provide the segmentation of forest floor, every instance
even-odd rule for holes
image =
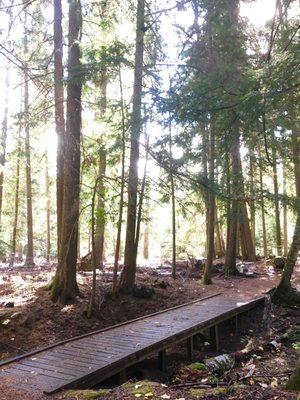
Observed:
[[[10,268],[2,266],[0,273],[0,359],[4,359],[51,343],[105,327],[164,309],[212,294],[220,292],[224,295],[244,299],[249,299],[265,293],[277,284],[279,277],[274,269],[263,262],[258,262],[252,265],[247,265],[247,276],[227,277],[217,272],[213,278],[213,285],[205,286],[200,283],[201,270],[195,269],[178,268],[178,279],[172,280],[169,267],[159,268],[139,267],[137,277],[137,283],[155,289],[151,298],[138,298],[127,295],[121,295],[115,299],[110,294],[111,280],[112,276],[110,267],[99,276],[97,292],[99,308],[95,316],[89,320],[86,315],[91,283],[91,272],[78,272],[78,280],[83,297],[74,305],[62,306],[51,302],[47,293],[43,288],[51,279],[55,270],[55,266],[43,263],[34,268]],[[230,390],[217,393],[216,389],[206,390],[200,388],[173,386],[174,381],[180,384],[203,379],[206,383],[208,378],[186,368],[185,347],[177,346],[168,353],[168,371],[163,375],[153,366],[154,360],[150,360],[131,372],[133,380],[119,387],[115,387],[105,398],[110,399],[197,399],[296,399],[298,396],[280,391],[280,386],[287,379],[297,362],[296,352],[288,335],[300,335],[300,309],[272,307],[269,311],[267,326],[262,317],[263,311],[259,309],[244,320],[238,336],[226,331],[225,325],[223,337],[227,339],[221,344],[222,352],[228,352],[243,348],[253,341],[257,343],[255,355],[245,362],[237,362],[230,372],[232,383],[236,382],[240,385]],[[40,394],[31,393],[11,392],[12,389],[1,387],[0,399],[42,399]],[[58,394],[52,398],[84,399],[80,393],[72,394]],[[202,347],[196,360],[215,355]],[[293,283],[300,288],[300,271],[298,266]],[[143,379],[142,383],[136,383],[137,379]],[[109,386],[114,386],[114,382],[107,382]],[[275,340],[276,344],[267,344]],[[239,370],[240,376],[234,376]],[[250,375],[245,379],[250,370]]]

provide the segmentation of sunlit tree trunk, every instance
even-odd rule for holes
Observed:
[[[13,228],[12,234],[11,249],[11,253],[9,263],[10,268],[14,265],[16,254],[17,231],[18,229],[19,209],[19,205],[20,183],[20,168],[21,148],[21,144],[20,131],[18,136],[17,153],[17,157],[16,172],[15,177],[16,175],[15,190],[14,215]],[[21,132],[21,128],[20,126],[20,130]]]
[[[149,189],[149,185],[147,185],[146,191],[145,214],[145,218],[144,231],[143,250],[143,256],[145,260],[148,260],[149,258],[149,226],[150,208]]]
[[[64,170],[64,147],[65,127],[64,104],[64,91],[63,80],[64,76],[63,61],[63,42],[62,19],[62,9],[61,0],[54,0],[54,22],[53,26],[54,32],[54,91],[55,113],[55,125],[57,137],[57,159],[56,163],[57,169],[56,189],[57,193],[56,195],[57,207],[57,253],[59,254],[62,230],[63,212],[63,198],[64,176],[63,178]]]
[[[172,230],[172,276],[175,280],[176,276],[176,205],[175,190],[175,186],[173,168],[173,162],[172,141],[172,133],[171,122],[169,125],[169,147],[170,169],[170,178],[171,200],[171,205],[172,213],[171,211],[172,219],[172,224],[171,222]]]
[[[222,231],[220,223],[218,219],[218,215],[217,208],[216,206],[215,223],[215,232],[216,230],[215,237],[215,252],[217,257],[220,258],[224,257],[225,253],[225,245]]]
[[[30,140],[29,117],[29,79],[28,66],[25,62],[24,75],[24,119],[25,141],[25,149],[26,171],[26,188],[27,210],[27,251],[25,263],[26,266],[34,266],[33,239],[33,222],[32,199],[32,191],[31,168],[31,153]],[[25,57],[28,57],[28,48],[27,25],[27,12],[25,9],[24,36],[24,51]]]
[[[216,209],[214,188],[215,182],[215,124],[214,117],[212,117],[210,122],[209,149],[209,181],[208,204],[209,209],[208,214],[208,238],[207,242],[208,246],[207,253],[207,257],[203,277],[203,284],[211,284],[212,282],[211,277],[212,273],[213,261],[215,253],[215,247],[214,243],[215,235],[215,223]]]
[[[137,209],[138,175],[139,143],[142,123],[141,118],[142,83],[143,75],[144,41],[144,37],[145,29],[144,24],[145,4],[145,0],[137,0],[137,14],[136,37],[135,60],[134,80],[133,101],[131,125],[130,160],[128,180],[128,195],[127,218],[125,246],[124,259],[124,267],[122,279],[120,285],[123,290],[130,292],[133,288],[135,282],[136,268],[136,254],[135,249]]]
[[[265,259],[268,255],[267,236],[266,228],[265,207],[264,199],[263,184],[263,176],[262,161],[260,147],[258,151],[259,159],[259,174],[260,194],[261,213],[262,223],[262,229],[263,249],[263,253]]]
[[[276,243],[277,253],[280,257],[282,254],[282,243],[281,228],[280,215],[279,194],[278,176],[277,167],[277,154],[275,146],[275,142],[272,147],[273,176],[274,194],[275,219],[276,227]],[[273,134],[274,143],[275,141],[275,135]]]
[[[79,292],[76,279],[76,272],[78,229],[79,208],[80,194],[80,156],[81,134],[81,97],[82,85],[80,43],[80,37],[82,21],[80,0],[74,0],[69,3],[69,27],[68,40],[69,44],[68,61],[67,105],[67,129],[65,138],[64,153],[64,182],[63,205],[63,218],[62,231],[61,250],[59,255],[57,271],[52,286],[52,300],[58,300],[64,304],[75,300],[76,296]]]
[[[121,188],[120,192],[119,213],[117,227],[117,235],[115,249],[114,259],[113,278],[112,291],[115,296],[118,286],[118,281],[117,277],[119,264],[119,260],[121,257],[121,240],[122,226],[123,216],[124,202],[125,180],[125,166],[126,144],[126,134],[125,119],[124,106],[123,89],[121,69],[121,65],[119,65],[119,80],[120,92],[121,110],[122,132],[122,144],[121,167]]]
[[[46,165],[45,172],[45,178],[46,198],[46,230],[47,234],[46,239],[46,251],[45,255],[46,261],[50,262],[48,261],[50,260],[51,246],[51,228],[50,224],[51,208],[50,187],[49,167],[48,162],[48,154],[46,150],[45,157],[45,161]]]

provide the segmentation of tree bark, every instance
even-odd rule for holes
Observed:
[[[283,209],[283,255],[286,257],[288,253],[288,212],[286,200],[284,198]],[[283,165],[283,192],[284,196],[287,196],[286,187],[286,166],[284,162]]]
[[[106,163],[106,155],[107,157],[105,146],[104,139],[100,137],[99,160],[99,175],[97,193],[98,191],[98,200],[96,218],[95,241],[96,248],[95,261],[97,267],[103,268],[104,250],[104,238],[106,217],[105,216],[105,193],[106,189],[105,185]],[[106,112],[107,106],[107,86],[108,82],[107,73],[107,69],[105,66],[101,68],[100,91],[100,117],[104,117]]]
[[[117,235],[116,242],[114,259],[113,278],[112,291],[115,296],[117,289],[117,277],[119,264],[119,260],[121,251],[121,240],[122,226],[124,203],[125,179],[125,166],[126,144],[126,134],[125,119],[124,106],[123,89],[121,69],[121,65],[119,65],[119,80],[120,92],[121,110],[122,132],[122,145],[121,168],[121,188],[120,192],[119,213],[118,221],[117,226]]]
[[[172,218],[172,276],[174,280],[176,277],[176,208],[175,187],[173,171],[173,163],[172,142],[172,131],[171,124],[169,124],[169,146],[170,168],[170,174],[171,192],[171,196]]]
[[[276,242],[277,254],[278,256],[282,256],[282,244],[281,229],[280,214],[279,195],[277,165],[277,156],[276,152],[275,143],[273,143],[272,150],[273,173],[274,195],[275,218],[276,228]],[[273,139],[275,142],[275,137],[273,134]]]
[[[15,192],[14,214],[13,230],[12,233],[11,252],[10,256],[9,265],[11,267],[14,265],[16,252],[17,230],[18,230],[19,206],[19,202],[20,182],[20,169],[21,147],[21,141],[20,134],[21,128],[20,126],[19,136],[18,134],[17,155],[16,175]]]
[[[131,128],[130,159],[128,182],[128,195],[127,218],[123,275],[121,283],[121,288],[125,291],[130,292],[135,284],[136,266],[135,240],[136,236],[137,201],[138,181],[139,142],[142,122],[141,117],[142,86],[143,70],[144,46],[144,37],[145,29],[144,24],[145,4],[145,0],[137,0],[137,14],[136,37],[135,60],[134,83]]]
[[[214,188],[215,180],[215,123],[212,116],[210,123],[209,153],[209,183],[208,202],[209,206],[208,217],[209,217],[208,224],[208,241],[207,258],[204,271],[203,278],[203,284],[211,284],[212,282],[211,278],[213,265],[213,261],[215,253],[214,239],[215,233],[215,223],[216,209]]]
[[[235,123],[232,130],[232,141],[230,153],[231,153],[232,174],[231,195],[233,196],[229,210],[228,227],[227,248],[225,260],[225,271],[227,275],[233,275],[237,273],[236,265],[237,245],[238,226],[239,216],[239,203],[237,197],[239,193],[240,185],[240,180],[239,176],[241,172],[239,168],[239,133],[238,128]]]
[[[143,251],[143,256],[145,260],[148,260],[149,258],[149,218],[150,214],[149,193],[149,188],[147,184],[146,194],[145,213],[145,221],[144,232]]]
[[[250,149],[250,193],[251,197],[250,204],[250,214],[251,228],[252,238],[254,249],[255,254],[256,252],[256,209],[254,197],[255,195],[255,155],[253,149]]]
[[[46,239],[46,250],[45,257],[47,262],[49,262],[50,258],[51,248],[51,227],[50,222],[51,212],[51,208],[50,187],[49,167],[48,162],[48,154],[46,149],[45,158],[46,167],[45,170],[45,178],[46,198],[46,234],[47,232]]]
[[[64,76],[63,59],[63,42],[62,19],[62,9],[61,0],[54,0],[54,23],[53,27],[54,31],[54,90],[55,112],[55,124],[57,139],[57,157],[56,164],[57,168],[56,177],[57,175],[56,184],[57,222],[57,254],[59,254],[62,233],[63,209],[64,167],[64,149],[65,127],[64,102],[64,91],[63,80]]]
[[[259,159],[259,171],[260,191],[260,201],[261,207],[262,227],[263,248],[263,254],[265,259],[268,255],[267,236],[266,226],[265,213],[264,195],[263,190],[263,176],[262,161],[260,147],[258,151]]]
[[[32,192],[31,169],[31,155],[30,140],[29,117],[29,81],[28,66],[25,62],[24,75],[24,118],[25,140],[25,149],[26,171],[26,187],[27,209],[27,250],[25,264],[27,266],[34,266],[33,239],[33,222],[32,199]],[[28,54],[27,20],[27,10],[25,10],[24,35],[24,51],[26,58]]]
[[[63,218],[61,243],[57,271],[52,286],[52,299],[57,300],[64,304],[75,301],[76,296],[79,292],[76,279],[76,269],[78,237],[78,225],[80,193],[80,156],[81,134],[81,97],[82,85],[80,44],[82,21],[80,0],[74,0],[69,3],[69,17],[68,40],[69,44],[68,61],[67,105],[67,128],[64,149],[64,181],[63,204]]]

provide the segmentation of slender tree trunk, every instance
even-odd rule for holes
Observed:
[[[233,196],[230,207],[229,212],[229,218],[227,244],[227,248],[225,260],[225,270],[227,275],[233,275],[237,273],[236,265],[237,245],[238,226],[239,216],[239,202],[236,197],[239,195],[240,183],[240,178],[239,176],[241,172],[239,168],[239,135],[238,128],[235,123],[232,132],[231,156],[232,172],[232,176],[231,195]]]
[[[135,250],[137,207],[138,177],[139,143],[142,122],[141,117],[142,84],[143,72],[144,42],[144,35],[145,31],[144,26],[145,0],[137,0],[137,7],[136,43],[135,56],[134,86],[131,128],[130,159],[128,182],[128,195],[127,218],[126,234],[124,258],[124,267],[121,285],[122,289],[129,292],[132,290],[135,282],[136,266],[136,255]]]
[[[15,192],[14,214],[13,230],[12,234],[11,251],[9,266],[11,267],[14,265],[16,253],[16,249],[17,233],[18,227],[19,207],[19,203],[20,181],[20,169],[21,147],[21,141],[20,134],[21,128],[20,126],[19,136],[18,134],[17,155],[16,175]]]
[[[208,132],[207,128],[203,125],[202,140],[202,160],[203,176],[208,183]],[[205,228],[206,233],[205,252],[207,255],[208,249],[209,227],[209,192],[207,188],[203,188],[203,196],[205,207]]]
[[[51,228],[50,223],[51,209],[50,188],[49,166],[48,163],[48,154],[46,150],[45,157],[46,163],[45,176],[46,196],[46,229],[47,233],[46,244],[46,260],[48,263],[50,259],[51,247]]]
[[[121,67],[119,64],[119,76],[120,94],[121,106],[122,128],[122,146],[121,169],[121,186],[119,208],[119,214],[117,226],[117,236],[116,241],[114,261],[113,276],[113,280],[112,291],[115,296],[117,289],[117,278],[119,262],[120,255],[121,249],[121,237],[123,214],[124,202],[125,180],[125,166],[126,144],[126,138],[125,117],[124,108],[123,89]]]
[[[67,129],[64,148],[64,182],[63,205],[63,216],[61,248],[59,256],[57,271],[52,286],[52,300],[58,300],[64,304],[68,302],[73,302],[79,292],[76,280],[76,268],[78,236],[78,225],[80,193],[80,156],[81,134],[81,101],[82,81],[80,57],[80,42],[82,21],[80,0],[74,0],[69,3],[69,28],[68,39],[69,43],[68,64],[67,107]]]
[[[170,173],[171,195],[172,217],[172,276],[175,280],[176,276],[176,208],[175,187],[173,171],[173,162],[172,141],[172,132],[171,123],[169,126],[169,146],[170,168]]]
[[[25,149],[26,171],[26,187],[27,209],[27,251],[25,263],[26,266],[34,266],[33,239],[33,222],[32,199],[32,192],[31,169],[31,157],[30,140],[29,117],[29,80],[28,67],[25,63],[24,74],[24,118],[25,140]],[[27,57],[28,53],[27,21],[27,12],[25,9],[24,36],[24,49],[25,57]]]
[[[98,193],[98,199],[96,217],[95,242],[96,249],[95,252],[95,263],[98,268],[103,268],[104,244],[105,223],[106,219],[105,210],[105,185],[106,163],[106,151],[104,147],[100,146],[99,153],[99,175],[97,191]]]
[[[217,208],[216,206],[215,223],[215,232],[216,230],[215,239],[215,247],[216,251],[215,252],[217,257],[220,258],[224,257],[225,253],[225,245],[223,237],[223,235],[220,223],[218,219],[218,215]]]
[[[92,247],[92,264],[93,274],[92,285],[92,289],[90,297],[90,300],[87,312],[87,316],[89,319],[92,315],[95,304],[96,292],[96,283],[97,274],[96,276],[97,271],[96,256],[96,244],[95,240],[96,236],[95,231],[95,206],[97,189],[99,177],[98,177],[95,183],[92,198],[92,212],[91,225]]]
[[[277,156],[276,151],[275,144],[273,144],[272,149],[273,172],[274,196],[275,218],[276,226],[276,241],[277,255],[280,256],[282,255],[282,245],[281,228],[280,215],[279,194],[278,178],[277,167]],[[275,137],[273,134],[273,138],[275,142]]]
[[[262,161],[260,147],[259,150],[259,171],[260,191],[260,199],[261,207],[262,227],[263,248],[263,253],[265,259],[268,255],[267,236],[266,228],[265,209],[264,199],[263,186],[263,176]]]
[[[2,210],[3,200],[3,190],[4,174],[4,170],[6,159],[7,134],[8,130],[8,99],[10,83],[9,84],[10,66],[8,65],[6,69],[5,86],[4,112],[3,116],[2,129],[0,143],[0,227],[1,225]]]
[[[145,213],[145,221],[144,232],[143,251],[143,256],[145,260],[148,260],[149,258],[149,218],[150,214],[149,210],[150,206],[149,201],[149,187],[147,184],[146,193]]]
[[[96,249],[95,260],[97,267],[103,268],[104,250],[104,244],[105,224],[106,220],[105,213],[105,192],[106,190],[105,185],[106,163],[106,155],[105,143],[103,143],[103,139],[102,137],[99,150],[99,166],[98,195],[98,199],[96,221],[95,237]],[[107,106],[107,70],[104,66],[101,71],[101,77],[100,90],[101,94],[100,105],[100,117],[104,117],[106,112]]]
[[[284,199],[283,208],[283,246],[284,256],[286,257],[288,253],[288,215],[287,204],[285,200]],[[286,187],[286,166],[284,162],[283,165],[283,192],[284,196],[287,196]]]
[[[204,271],[203,278],[203,284],[211,284],[212,282],[211,277],[212,273],[213,261],[215,253],[214,239],[215,233],[215,217],[216,213],[215,196],[214,190],[215,178],[215,124],[212,116],[212,119],[210,125],[210,132],[209,155],[209,189],[208,198],[209,210],[208,214],[209,218],[208,225],[208,245],[207,258]]]
[[[64,147],[65,127],[64,104],[64,93],[63,80],[64,76],[63,61],[63,42],[62,19],[62,9],[61,0],[54,0],[54,23],[53,27],[54,31],[54,90],[55,112],[55,123],[57,138],[57,159],[56,163],[57,167],[56,191],[57,213],[57,251],[58,255],[61,241],[62,227],[63,215],[62,217],[63,207],[63,197],[64,179],[63,175],[64,171]]]
[[[242,253],[243,260],[251,261],[255,261],[256,259],[255,249],[253,239],[253,235],[251,231],[247,208],[245,200],[239,202],[239,218],[238,222],[239,228],[239,235]],[[240,144],[239,144],[237,156],[238,157],[239,181],[240,181],[239,185],[240,191],[239,195],[245,196],[243,177],[242,171],[243,171],[240,152]]]
[[[250,193],[251,197],[250,204],[250,214],[251,228],[252,238],[255,254],[256,252],[256,234],[255,236],[256,230],[256,210],[254,197],[255,195],[255,155],[253,149],[250,149]]]

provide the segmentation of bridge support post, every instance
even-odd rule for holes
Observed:
[[[119,386],[120,385],[121,385],[126,382],[127,378],[126,369],[123,370],[118,373]]]
[[[158,357],[158,367],[161,371],[165,371],[166,369],[166,351],[165,349],[160,351],[159,350]]]
[[[193,361],[194,345],[193,341],[193,337],[189,337],[188,339],[187,337],[187,357],[188,361]]]
[[[210,342],[213,349],[217,352],[219,351],[219,327],[220,326],[216,325],[210,328]]]

